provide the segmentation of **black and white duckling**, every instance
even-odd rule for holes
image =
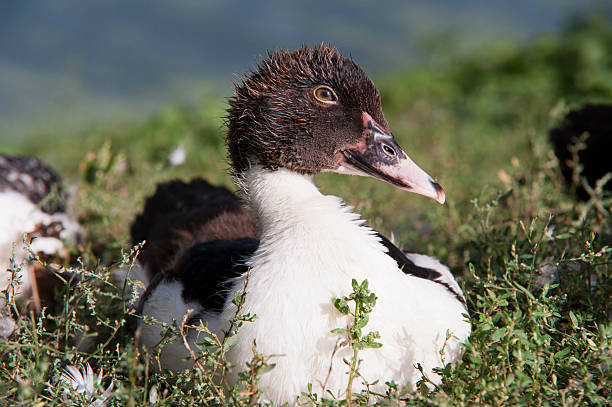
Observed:
[[[294,52],[278,51],[263,59],[257,69],[236,85],[235,95],[229,102],[227,144],[235,178],[244,205],[229,191],[198,181],[201,195],[194,186],[195,201],[184,202],[191,184],[171,184],[160,187],[133,228],[135,240],[147,240],[144,263],[154,277],[141,302],[141,314],[170,324],[179,322],[190,308],[189,323],[203,323],[213,332],[222,334],[236,310],[231,300],[235,291],[241,291],[249,270],[243,313],[257,314],[257,319],[242,326],[228,356],[236,370],[230,374],[230,381],[251,359],[254,339],[259,353],[272,356],[276,366],[260,378],[264,398],[277,404],[290,403],[312,382],[314,393],[320,393],[327,377],[327,389],[340,396],[346,389],[348,377],[343,359],[351,359],[352,351],[347,345],[334,352],[340,338],[330,330],[348,325],[353,321],[335,309],[330,299],[351,293],[351,279],[366,280],[378,298],[366,329],[380,332],[380,348],[362,350],[359,372],[366,382],[378,382],[369,388],[374,391],[385,391],[385,381],[414,385],[422,376],[415,367],[419,362],[428,378],[436,384],[441,380],[431,369],[456,361],[471,330],[463,294],[448,268],[428,256],[404,253],[370,227],[339,197],[322,194],[314,183],[314,175],[323,171],[370,176],[443,203],[446,198],[440,185],[414,163],[395,141],[383,115],[378,90],[359,66],[332,48],[321,46],[314,49],[303,47]],[[164,346],[160,358],[163,369],[181,370],[193,365],[181,340]],[[152,348],[161,341],[162,327],[139,321],[140,343]],[[153,208],[167,208],[169,212],[154,214]],[[196,333],[190,332],[189,341],[197,342]],[[361,379],[353,391],[360,391]]]
[[[52,300],[55,288],[59,282],[52,274],[32,259],[23,242],[25,238],[30,244],[31,250],[43,259],[49,259],[54,256],[68,257],[65,241],[77,241],[80,235],[80,225],[68,212],[67,203],[67,194],[57,173],[46,164],[35,158],[0,154],[0,291],[7,290],[7,294],[17,299],[31,295],[36,309],[40,310],[41,304]],[[13,276],[11,270],[11,259],[19,271]],[[1,303],[5,304],[6,297],[2,296]]]
[[[579,108],[572,110],[566,114],[562,122],[556,127],[550,130],[549,138],[554,148],[554,152],[558,159],[562,174],[568,187],[575,183],[574,169],[569,165],[573,158],[572,148],[584,134],[589,135],[584,142],[583,149],[578,152],[578,163],[582,168],[581,176],[583,176],[591,187],[595,187],[596,182],[612,171],[612,161],[609,156],[612,149],[612,105],[606,104],[587,104]],[[590,198],[589,194],[582,185],[577,185],[576,192],[579,198],[586,201]],[[603,186],[605,191],[612,192],[612,179]]]

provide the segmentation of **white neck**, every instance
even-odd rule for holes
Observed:
[[[293,256],[294,264],[303,256],[304,264],[319,265],[314,269],[330,269],[323,256],[344,253],[345,265],[355,261],[367,253],[376,253],[383,266],[390,261],[389,267],[396,267],[395,262],[385,255],[386,249],[375,235],[372,229],[364,225],[364,220],[338,197],[322,194],[314,183],[313,176],[299,174],[286,169],[268,170],[256,166],[244,172],[240,180],[247,206],[256,219],[260,240],[260,255],[268,249]],[[334,261],[335,265],[332,269],[346,269]]]
[[[271,227],[289,213],[298,210],[294,215],[298,215],[302,209],[308,210],[307,202],[321,199],[323,196],[315,184],[312,176],[300,174],[285,169],[269,170],[256,166],[246,171],[240,179],[247,205],[257,222],[261,234]]]
[[[269,232],[279,232],[278,227],[285,229],[292,226],[313,224],[328,225],[325,229],[347,223],[354,227],[358,226],[368,235],[372,234],[371,228],[361,226],[365,222],[360,219],[359,215],[352,212],[353,208],[345,204],[340,198],[330,195],[323,195],[315,184],[313,176],[294,172],[283,168],[275,170],[268,170],[255,166],[243,173],[240,183],[243,189],[246,204],[256,220],[262,241]],[[323,220],[330,223],[322,223]]]

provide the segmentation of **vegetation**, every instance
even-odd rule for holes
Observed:
[[[612,27],[602,20],[577,21],[557,36],[542,38],[527,45],[485,49],[459,59],[403,72],[378,80],[388,121],[397,138],[416,162],[441,181],[449,199],[444,207],[370,179],[323,174],[317,178],[324,191],[344,197],[375,227],[391,235],[408,250],[432,254],[451,267],[466,293],[473,331],[459,364],[442,367],[443,384],[437,388],[422,381],[414,392],[392,382],[386,395],[354,395],[352,405],[367,400],[385,405],[603,405],[612,403],[612,264],[611,198],[596,189],[589,202],[580,202],[566,190],[545,133],[571,107],[586,101],[612,101]],[[136,286],[128,282],[125,287],[112,283],[112,272],[133,265],[138,249],[129,250],[128,225],[158,181],[203,176],[215,182],[232,185],[225,171],[221,100],[190,108],[172,107],[141,123],[91,129],[72,135],[52,135],[4,147],[11,151],[36,155],[50,162],[77,185],[75,209],[85,229],[87,246],[74,249],[81,256],[79,266],[71,269],[72,287],[57,293],[61,306],[34,316],[12,302],[8,306],[20,323],[20,329],[0,345],[0,405],[64,405],[69,394],[60,377],[66,366],[88,363],[105,375],[99,386],[99,395],[113,381],[114,387],[108,401],[116,406],[250,404],[258,401],[257,377],[272,367],[265,356],[256,353],[240,378],[239,387],[223,392],[211,373],[227,367],[224,357],[234,332],[225,339],[211,337],[200,346],[204,356],[194,369],[180,374],[153,375],[147,372],[148,362],[155,363],[155,358],[142,358],[126,326]],[[166,157],[180,143],[188,151],[185,165],[171,166]],[[358,314],[353,328],[342,332],[353,345],[365,340],[354,327],[363,327],[364,314]],[[321,399],[307,394],[305,404],[348,405],[347,400]],[[355,292],[333,302],[339,310],[361,290],[368,299],[367,286],[355,285]],[[353,380],[359,380],[355,359],[346,367]],[[251,316],[236,315],[234,327],[248,323]],[[179,341],[184,326],[168,330]],[[91,400],[72,398],[77,405],[87,405]],[[79,351],[79,345],[89,344],[90,352]],[[370,350],[354,346],[355,354]],[[240,305],[241,293],[233,300]],[[375,344],[373,333],[367,344]]]

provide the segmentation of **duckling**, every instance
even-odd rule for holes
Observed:
[[[141,301],[139,314],[170,324],[178,323],[190,309],[189,324],[203,324],[222,337],[237,310],[232,297],[247,285],[241,312],[258,316],[241,327],[227,357],[234,367],[227,378],[231,383],[251,359],[253,342],[260,354],[271,355],[275,367],[259,378],[264,398],[278,404],[296,402],[296,397],[312,383],[312,391],[322,397],[323,387],[337,396],[346,390],[348,377],[343,359],[351,360],[352,348],[339,345],[339,336],[330,330],[350,326],[352,318],[337,311],[330,299],[351,293],[351,280],[365,281],[378,298],[366,329],[379,332],[381,348],[361,350],[359,372],[364,381],[374,383],[369,390],[384,392],[386,380],[413,386],[421,377],[417,363],[431,382],[440,384],[440,377],[431,370],[456,361],[471,330],[464,295],[448,268],[429,256],[405,253],[367,225],[356,212],[338,197],[321,193],[314,181],[314,175],[323,172],[370,176],[402,189],[445,203],[445,195],[441,186],[411,160],[393,138],[382,111],[379,92],[363,70],[353,61],[327,45],[311,48],[304,46],[293,52],[281,50],[271,53],[235,87],[235,95],[229,102],[227,144],[234,178],[240,197],[200,180],[193,185],[193,197],[186,200],[191,184],[170,184],[160,187],[132,228],[135,241],[147,240],[144,263],[153,279]],[[164,346],[159,357],[162,367],[178,371],[194,365],[182,340]],[[160,343],[163,330],[159,325],[138,321],[140,342],[150,348]],[[198,342],[196,331],[188,331],[188,342]],[[364,387],[361,380],[352,388],[356,393]],[[154,215],[153,207],[169,209]]]
[[[36,158],[4,154],[0,154],[0,248],[0,291],[7,291],[7,295],[16,299],[31,298],[37,311],[44,305],[52,303],[55,288],[61,283],[54,275],[32,259],[24,244],[24,236],[30,244],[31,250],[40,258],[44,260],[57,256],[68,257],[65,241],[77,242],[80,237],[80,225],[69,212],[67,203],[68,195],[58,174],[49,166]],[[5,304],[6,299],[3,295],[0,303]],[[15,266],[11,268],[11,260]]]

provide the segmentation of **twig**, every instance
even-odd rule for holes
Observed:
[[[36,273],[34,269],[34,267],[29,267],[28,271],[30,275],[31,284],[32,298],[37,315],[38,314],[40,314],[42,308],[41,303],[40,296],[38,288]]]
[[[321,387],[321,396],[325,393],[327,385],[331,375],[332,371],[334,358],[339,348],[347,345],[349,341],[339,338],[336,342],[333,349],[330,361],[329,369],[324,382],[323,383]]]

